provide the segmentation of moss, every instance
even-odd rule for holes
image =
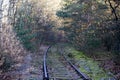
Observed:
[[[82,72],[86,74],[93,80],[99,80],[104,79],[112,77],[108,75],[107,72],[106,72],[101,68],[98,66],[98,62],[94,61],[93,59],[86,56],[83,52],[75,50],[74,48],[69,46],[70,47],[66,46],[65,46],[64,50],[65,48],[65,54],[67,54],[71,53],[73,56],[74,61],[75,59],[75,63],[73,64],[77,64],[79,68],[81,71]]]

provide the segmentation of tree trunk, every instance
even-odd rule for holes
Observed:
[[[11,16],[14,16],[14,12],[12,13],[10,12],[15,10],[12,9],[14,9],[14,5],[12,8],[11,6],[15,4],[15,2],[17,0],[0,0],[0,8],[1,12],[0,10],[0,16],[3,18],[0,18],[0,46],[3,50],[3,52],[8,53],[13,57],[16,59],[21,58],[16,56],[20,55],[26,53],[26,52],[23,47],[20,43],[21,42],[17,39],[16,34],[13,30],[12,21]],[[13,1],[14,1],[14,2],[10,2]]]

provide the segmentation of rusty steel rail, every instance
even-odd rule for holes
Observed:
[[[60,53],[63,57],[70,65],[76,72],[83,80],[91,80],[88,76],[80,71],[74,64],[69,61],[61,51],[62,51],[61,49]]]

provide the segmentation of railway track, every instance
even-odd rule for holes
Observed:
[[[44,54],[43,67],[43,80],[90,80],[90,78],[79,70],[75,65],[74,65],[63,55],[61,50],[59,50],[56,48],[49,46],[51,47],[48,47]]]

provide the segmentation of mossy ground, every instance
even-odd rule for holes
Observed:
[[[72,61],[80,70],[82,72],[86,74],[93,80],[110,80],[108,79],[113,77],[107,73],[110,73],[105,71],[104,71],[102,67],[99,67],[99,63],[93,59],[89,57],[85,54],[83,52],[79,51],[72,47],[69,46],[71,45],[64,45],[66,44],[62,45],[63,46],[65,47],[61,47],[66,51],[64,51],[65,53],[64,54],[69,57],[70,61],[71,59]]]

